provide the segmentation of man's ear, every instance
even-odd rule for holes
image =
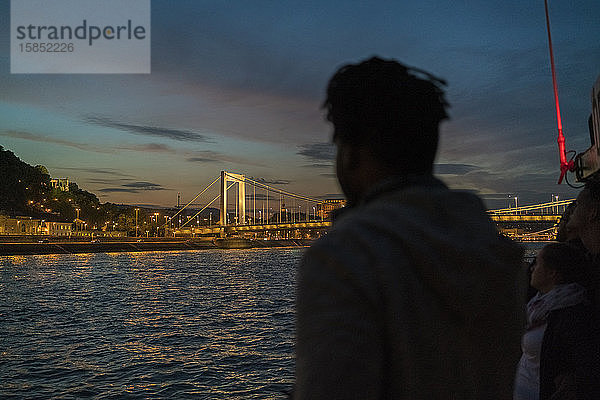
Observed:
[[[362,152],[360,147],[346,143],[339,143],[338,146],[342,146],[342,148],[338,149],[340,157],[339,162],[341,162],[344,173],[352,173],[359,169],[362,161],[360,157],[363,157]]]

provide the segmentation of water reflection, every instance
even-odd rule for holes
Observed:
[[[297,249],[131,253],[10,257],[0,258],[0,329],[6,333],[0,380],[12,384],[0,386],[0,398],[7,395],[48,397],[67,395],[78,397],[101,395],[118,397],[126,393],[141,397],[278,398],[280,391],[290,387],[293,375],[293,305],[295,266],[303,250]]]

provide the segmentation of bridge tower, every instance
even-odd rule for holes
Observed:
[[[238,215],[238,224],[246,224],[245,213],[245,175],[229,173],[225,171],[221,171],[221,187],[220,210],[220,220],[219,222],[220,226],[227,226],[227,191],[228,183],[231,182],[237,183],[238,188],[237,189],[238,197],[237,201]]]

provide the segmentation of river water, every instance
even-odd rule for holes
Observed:
[[[294,292],[296,267],[304,248],[225,250],[0,257],[0,398],[115,398],[276,399],[285,397],[282,392],[292,388],[294,361]],[[543,244],[528,243],[526,257],[531,257]]]
[[[292,388],[294,360],[294,290],[296,266],[304,249],[226,250],[0,257],[0,398],[153,398],[260,399],[283,398],[282,391]]]

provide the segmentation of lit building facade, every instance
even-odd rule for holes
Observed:
[[[0,235],[33,235],[40,234],[40,220],[27,217],[19,217],[11,218],[6,216],[0,215]]]
[[[54,178],[50,180],[51,185],[53,189],[58,189],[62,191],[69,191],[69,179],[67,178]]]
[[[41,235],[65,237],[72,236],[72,222],[55,222],[36,219],[29,217],[16,217],[12,218],[4,215],[0,215],[0,235]]]
[[[72,223],[68,222],[56,222],[42,221],[41,226],[41,234],[50,236],[63,237],[72,235]]]
[[[327,220],[331,219],[331,214],[333,211],[343,207],[347,204],[345,199],[327,199],[323,203],[319,204],[317,212],[320,219]]]

